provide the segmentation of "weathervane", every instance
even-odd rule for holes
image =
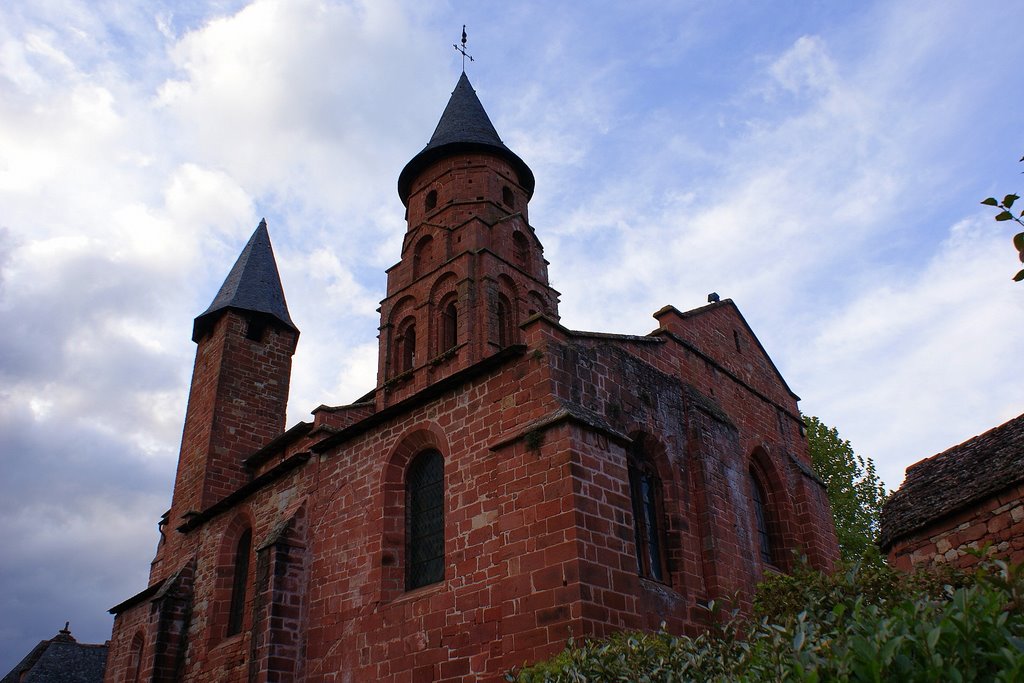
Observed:
[[[474,61],[473,57],[467,53],[466,48],[467,38],[466,25],[463,25],[461,40],[461,47],[455,43],[453,46],[462,56],[463,74],[465,71],[465,61],[467,56],[471,62]]]

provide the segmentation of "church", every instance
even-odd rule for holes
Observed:
[[[711,295],[706,306],[683,312],[669,305],[654,313],[655,331],[640,335],[570,330],[559,323],[559,294],[549,284],[543,247],[527,213],[536,182],[530,167],[503,143],[463,72],[427,146],[410,159],[397,179],[408,227],[380,309],[377,385],[350,405],[315,407],[311,420],[286,426],[290,370],[300,332],[288,310],[265,221],[260,223],[207,310],[194,320],[196,355],[171,506],[162,518],[148,586],[111,609],[115,616],[105,681],[316,681],[402,683],[499,681],[510,668],[555,654],[569,637],[600,637],[625,628],[697,633],[708,623],[707,601],[739,595],[741,607],[764,572],[785,571],[799,552],[818,568],[830,569],[839,554],[824,487],[812,470],[797,399],[734,303]]]

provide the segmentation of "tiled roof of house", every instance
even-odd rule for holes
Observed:
[[[885,504],[882,512],[880,542],[883,550],[888,550],[896,540],[937,520],[993,495],[1024,480],[1024,414],[976,437],[908,467],[904,482]]]
[[[0,683],[99,683],[103,680],[108,648],[107,644],[79,644],[66,627],[50,640],[42,641],[0,681]]]

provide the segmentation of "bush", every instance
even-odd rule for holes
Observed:
[[[715,614],[721,624],[695,637],[628,632],[600,641],[569,642],[565,650],[551,659],[507,675],[505,680],[526,683],[733,681],[1006,681],[1024,681],[1024,565],[1012,566],[990,559],[971,575],[953,571],[902,576],[889,569],[880,561],[869,561],[827,577],[802,566],[793,575],[769,577],[758,590],[753,618]]]

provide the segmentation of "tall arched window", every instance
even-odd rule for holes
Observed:
[[[126,683],[138,683],[140,680],[142,658],[142,654],[144,647],[144,637],[141,633],[137,633],[133,638],[130,646],[128,666],[125,677]]]
[[[446,304],[442,310],[441,341],[441,353],[454,348],[458,342],[458,309],[454,299]]]
[[[529,261],[529,243],[526,237],[520,231],[514,231],[512,237],[515,262],[521,267],[526,267]]]
[[[433,261],[434,241],[430,235],[426,235],[417,242],[414,248],[413,259],[413,277],[416,279],[428,271]]]
[[[409,318],[399,326],[395,341],[395,372],[399,374],[412,370],[415,366],[416,358],[416,330],[415,321],[411,318]]]
[[[406,567],[406,591],[441,581],[444,577],[444,463],[439,451],[431,450],[418,454],[409,465],[406,476],[406,545],[405,549]]]
[[[513,342],[512,335],[512,307],[507,297],[502,294],[498,294],[495,306],[495,320],[497,328],[496,340],[499,347],[503,348],[509,345]]]
[[[754,528],[759,556],[763,563],[769,565],[775,565],[776,548],[771,532],[769,517],[766,503],[767,498],[759,477],[755,470],[751,468],[749,474],[754,523]]]
[[[425,209],[430,210],[435,208],[437,204],[438,195],[436,190],[430,190],[427,194],[425,198]]]
[[[643,447],[643,440],[637,439],[631,449],[628,460],[628,473],[633,516],[638,573],[642,576],[661,581],[666,580],[667,573],[666,568],[664,535],[662,509],[662,485],[655,469]]]
[[[251,529],[246,529],[239,538],[236,548],[234,559],[232,589],[228,617],[226,635],[230,636],[241,632],[243,626],[249,570],[250,557],[252,546],[252,534]]]

